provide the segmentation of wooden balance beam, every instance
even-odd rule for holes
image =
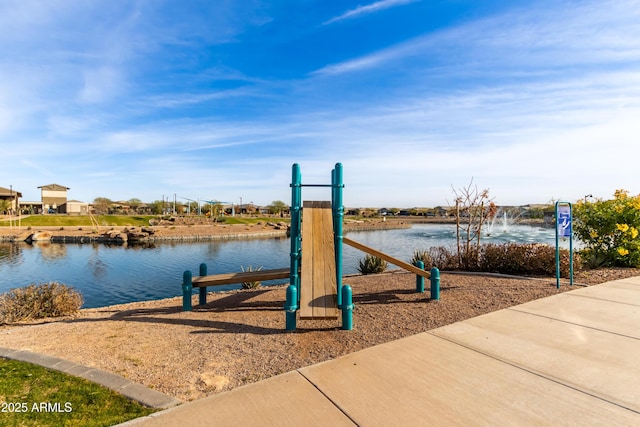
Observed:
[[[272,280],[289,278],[290,274],[290,269],[284,267],[283,269],[265,270],[228,273],[192,277],[190,270],[183,273],[183,311],[192,311],[191,296],[191,292],[193,288],[199,288],[199,304],[203,305],[207,303],[207,287],[212,286],[217,286],[247,282]],[[200,271],[203,272],[203,267],[206,273],[206,265],[202,264]]]
[[[263,281],[290,278],[290,268],[283,268],[281,269],[265,270],[229,273],[193,277],[192,282],[192,287],[200,287],[217,286],[247,282],[258,281]]]
[[[374,256],[385,260],[392,264],[416,274],[426,278],[430,278],[430,272],[421,269],[411,264],[396,258],[377,250],[345,237],[343,237],[343,243]]]

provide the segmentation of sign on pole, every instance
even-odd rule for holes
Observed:
[[[556,280],[557,288],[560,288],[560,256],[559,241],[560,237],[565,238],[569,238],[569,263],[570,285],[573,285],[573,244],[572,221],[572,205],[568,202],[556,202],[555,207],[556,229]]]
[[[567,205],[557,205],[557,232],[560,237],[571,237],[572,232],[571,204]]]

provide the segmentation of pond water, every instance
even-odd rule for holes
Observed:
[[[190,270],[197,276],[200,263],[207,263],[209,274],[240,271],[241,267],[289,268],[290,242],[288,238],[262,239],[200,242],[196,243],[158,243],[151,246],[109,246],[102,244],[14,244],[0,243],[0,294],[10,289],[36,283],[55,281],[72,286],[83,294],[86,308],[180,296],[183,271]],[[453,247],[455,243],[455,225],[417,224],[411,228],[379,231],[348,232],[348,236],[352,239],[406,261],[410,260],[415,250],[440,246]],[[535,242],[555,245],[555,231],[551,229],[520,225],[512,225],[507,229],[482,238],[484,243],[524,242]],[[343,267],[344,274],[357,273],[358,260],[364,257],[363,253],[345,245]],[[218,290],[237,289],[239,285],[231,285]],[[283,280],[264,283],[264,285],[287,282]]]

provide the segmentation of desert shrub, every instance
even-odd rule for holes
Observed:
[[[359,260],[359,265],[358,269],[360,273],[364,275],[382,273],[387,269],[388,263],[384,260],[380,258],[367,254],[364,259]]]
[[[14,322],[24,320],[29,320],[50,317],[58,317],[76,315],[83,303],[83,298],[81,294],[73,288],[66,285],[55,282],[50,282],[37,285],[33,284],[25,287],[12,289],[4,294],[0,295],[0,324]]]
[[[429,254],[432,260],[432,265],[442,270],[455,270],[459,269],[458,255],[451,250],[445,247],[433,247],[429,249]]]
[[[533,245],[522,245],[510,243],[498,245],[493,244],[485,245],[483,248],[479,269],[483,271],[493,272],[507,274],[524,274],[529,265],[531,259],[535,250]]]
[[[242,285],[242,289],[256,289],[260,287],[261,285],[261,281],[253,280],[255,281],[250,281],[242,282],[241,287]],[[262,270],[262,266],[258,267],[254,269],[250,264],[245,270],[245,267],[241,266],[242,272],[251,272],[258,271]]]
[[[586,246],[580,253],[588,266],[594,267],[603,266],[640,267],[640,195],[631,198],[626,190],[617,190],[612,200],[601,200],[591,203],[579,202],[574,205],[574,212],[573,231],[577,238]]]
[[[504,274],[553,276],[556,272],[555,248],[549,245],[541,244],[522,244],[509,243],[500,245],[492,244],[483,246],[480,258],[479,270],[483,271],[500,273]],[[569,277],[569,251],[565,249],[560,249],[560,266],[561,276],[565,277]],[[574,261],[576,268],[579,268],[579,257],[575,256]]]
[[[464,253],[460,255],[444,247],[430,248],[429,253],[435,266],[442,270],[458,270],[491,272],[504,274],[521,275],[555,276],[556,272],[555,259],[555,247],[543,244],[523,244],[507,243],[498,245],[494,244],[481,245],[479,255],[472,251],[466,257]],[[565,249],[560,249],[560,269],[562,277],[569,277],[569,251]],[[575,253],[574,260],[574,269],[579,270],[582,266],[581,257]]]
[[[428,250],[415,250],[412,258],[410,261],[411,264],[416,265],[418,261],[422,261],[424,265],[425,270],[430,270],[433,265],[433,260]]]

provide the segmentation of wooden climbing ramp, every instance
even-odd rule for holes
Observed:
[[[302,254],[300,278],[300,319],[334,319],[338,317],[336,280],[336,266],[331,202],[325,201],[304,201],[303,205],[302,218]]]

